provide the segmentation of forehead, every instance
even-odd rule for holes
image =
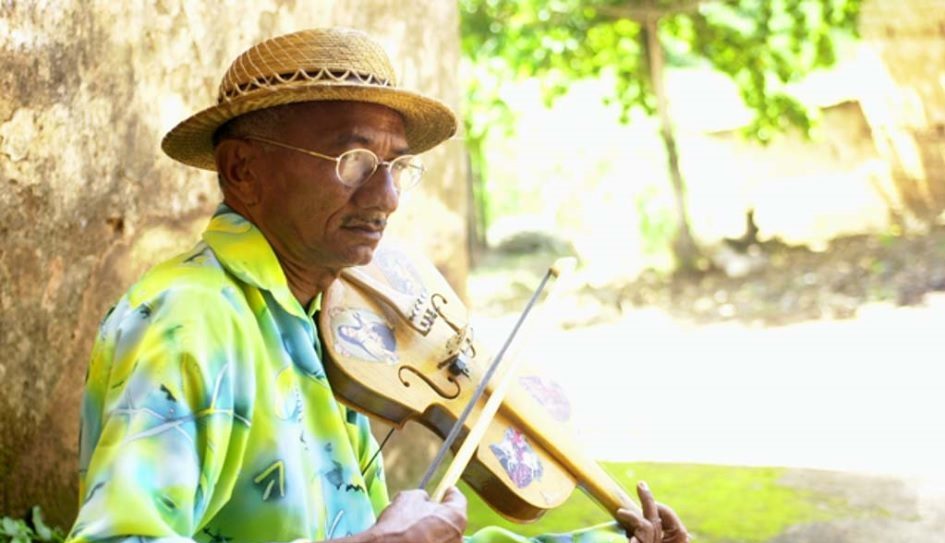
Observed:
[[[384,143],[399,147],[406,147],[407,143],[403,118],[399,113],[383,105],[360,102],[333,101],[294,103],[283,125],[286,134],[310,142],[339,142],[367,140],[363,143]]]

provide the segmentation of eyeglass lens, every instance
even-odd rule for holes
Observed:
[[[378,165],[377,158],[374,154],[366,150],[356,149],[342,154],[338,160],[337,172],[340,180],[346,185],[353,187],[357,187],[364,183],[375,170]],[[422,164],[416,156],[405,156],[394,160],[390,165],[390,173],[396,186],[399,191],[407,190],[414,187],[419,182],[424,170]]]

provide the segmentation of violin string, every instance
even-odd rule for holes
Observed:
[[[552,272],[550,269],[543,278],[510,333],[501,349],[488,368],[464,409],[453,425],[436,456],[424,475],[418,488],[425,491],[434,474],[442,463],[447,452],[458,437],[460,432],[464,429],[464,423],[482,395],[510,345],[533,307],[537,302],[538,297],[552,276]]]
[[[361,470],[362,475],[366,474],[369,469],[374,462],[379,456],[382,450],[392,436],[396,430],[396,427],[392,427],[389,431],[365,466]]]

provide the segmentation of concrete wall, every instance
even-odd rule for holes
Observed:
[[[56,523],[68,524],[76,506],[77,409],[94,331],[105,311],[147,267],[193,245],[219,198],[214,175],[181,166],[162,155],[158,144],[165,131],[188,114],[212,103],[219,80],[231,60],[249,45],[270,36],[307,27],[336,24],[363,28],[378,37],[390,51],[402,84],[432,94],[457,108],[460,94],[455,72],[459,54],[457,9],[454,3],[435,0],[357,0],[338,3],[325,0],[214,1],[161,0],[128,2],[65,0],[57,2],[2,2],[0,11],[0,292],[0,514],[20,515],[28,506],[40,503]],[[465,281],[465,166],[460,145],[449,143],[425,156],[430,171],[425,187],[408,202],[392,226],[395,234],[419,233],[455,285]]]
[[[680,138],[681,145],[685,145],[683,157],[691,204],[693,228],[705,240],[713,243],[724,237],[739,237],[745,230],[744,210],[755,209],[754,219],[762,238],[777,237],[789,243],[821,244],[834,237],[864,232],[883,232],[889,228],[889,209],[896,204],[888,198],[879,185],[889,181],[860,104],[856,101],[847,101],[823,109],[819,127],[814,139],[806,139],[795,130],[779,135],[769,146],[745,140],[737,130]]]
[[[778,136],[767,148],[745,141],[733,133],[679,135],[694,231],[706,240],[738,236],[744,229],[743,210],[752,207],[762,237],[777,236],[789,242],[822,244],[832,237],[850,233],[886,231],[894,224],[921,232],[929,223],[944,219],[945,203],[945,4],[940,0],[864,0],[859,25],[862,41],[831,73],[810,76],[804,97],[826,107],[814,140],[807,141],[792,132]]]
[[[868,0],[864,5],[859,25],[862,36],[876,56],[876,66],[884,76],[864,86],[861,100],[879,152],[889,165],[889,182],[887,192],[896,197],[899,210],[925,220],[933,220],[945,211],[945,5],[939,0]]]

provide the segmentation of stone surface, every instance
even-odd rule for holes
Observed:
[[[940,484],[932,484],[928,481],[909,478],[811,470],[789,470],[781,482],[804,492],[831,497],[835,502],[842,503],[857,513],[851,517],[794,525],[767,543],[811,543],[818,542],[845,543],[864,543],[878,541],[901,541],[905,542],[938,541],[945,530],[945,495]]]
[[[214,175],[178,165],[159,151],[160,138],[176,121],[213,103],[218,82],[230,61],[249,45],[270,36],[313,26],[340,25],[360,27],[374,34],[387,48],[404,85],[436,96],[456,109],[460,92],[455,74],[459,54],[457,9],[455,4],[433,0],[358,0],[346,2],[281,0],[201,2],[170,0],[122,2],[63,0],[59,2],[0,2],[0,245],[0,378],[0,513],[17,515],[40,502],[53,522],[64,525],[71,520],[77,502],[75,473],[78,409],[85,369],[97,323],[107,309],[146,268],[194,244],[219,198]],[[460,146],[451,142],[425,156],[430,171],[425,184],[392,225],[395,235],[417,234],[455,285],[465,280],[465,167]]]
[[[862,37],[875,53],[877,63],[885,77],[866,83],[862,100],[878,151],[889,164],[891,184],[887,191],[898,198],[900,209],[926,221],[939,217],[945,209],[945,11],[938,0],[870,0],[864,4],[859,24]]]

